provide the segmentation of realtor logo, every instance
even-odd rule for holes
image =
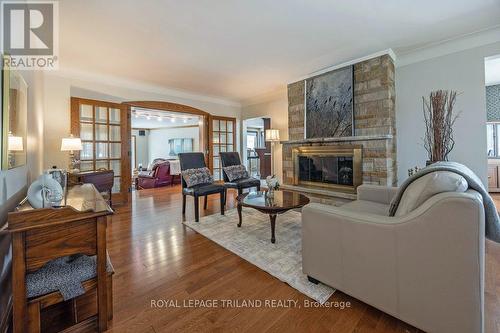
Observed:
[[[11,68],[25,69],[56,69],[57,65],[58,37],[58,3],[55,1],[29,1],[25,2],[7,1],[2,1],[1,11],[2,25],[2,33],[1,50],[4,55],[4,66]]]

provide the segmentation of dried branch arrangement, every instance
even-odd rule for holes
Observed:
[[[424,140],[424,147],[428,154],[428,158],[430,162],[447,161],[449,153],[453,150],[455,143],[453,132],[453,126],[459,114],[454,114],[453,110],[456,100],[457,92],[451,91],[438,90],[430,93],[429,100],[422,96],[423,104],[423,111],[426,130]]]

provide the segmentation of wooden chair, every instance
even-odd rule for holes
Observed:
[[[55,305],[63,302],[63,298],[59,291],[28,299],[26,291],[26,275],[35,272],[48,262],[57,258],[76,254],[97,255],[96,277],[82,283],[86,293],[69,301],[71,315],[67,324],[73,324],[73,328],[87,331],[91,327],[97,326],[99,332],[106,331],[108,321],[112,316],[112,272],[106,272],[106,227],[109,216],[113,211],[91,183],[75,186],[68,191],[66,207],[34,209],[27,204],[22,205],[18,210],[8,214],[8,228],[12,236],[13,258],[12,264],[13,288],[13,329],[14,333],[41,332],[43,324],[41,317],[49,312]],[[92,306],[97,314],[92,316]],[[49,323],[51,328],[54,323]]]

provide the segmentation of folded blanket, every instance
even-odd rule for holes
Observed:
[[[389,215],[394,217],[405,189],[414,181],[424,175],[437,171],[446,171],[453,172],[462,176],[466,179],[469,188],[474,190],[480,193],[483,199],[485,214],[485,233],[487,238],[500,244],[500,219],[495,205],[491,197],[481,181],[474,172],[462,164],[454,162],[437,162],[424,168],[406,180],[400,187],[400,189],[391,203]]]

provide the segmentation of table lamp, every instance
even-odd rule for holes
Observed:
[[[275,143],[280,141],[279,129],[266,129],[265,132],[265,141],[267,142],[271,142],[272,146],[271,147],[272,167],[272,175],[275,176],[274,159],[274,155],[273,150]]]
[[[70,153],[70,161],[68,169],[71,173],[76,167],[79,163],[79,159],[78,161],[75,157],[74,151],[81,151],[83,148],[82,143],[80,138],[76,138],[71,133],[70,137],[64,138],[62,138],[61,147],[61,151],[69,151]]]

